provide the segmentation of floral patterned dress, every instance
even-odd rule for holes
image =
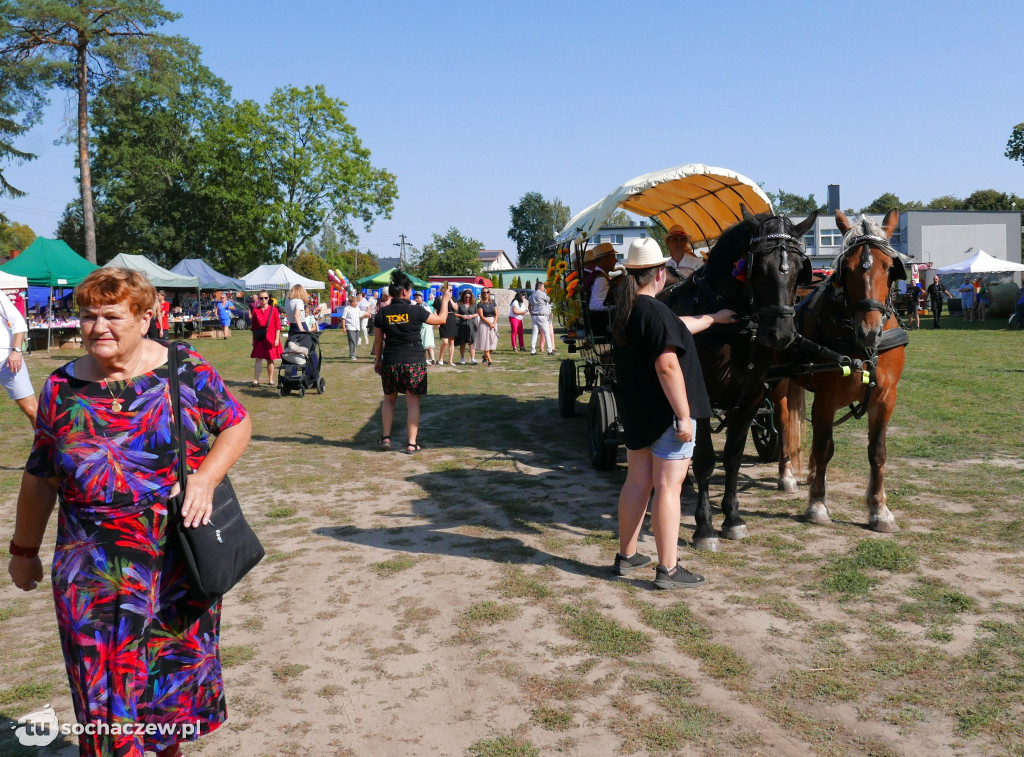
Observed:
[[[80,736],[80,755],[138,757],[213,730],[227,719],[219,655],[220,601],[190,599],[188,578],[174,541],[167,539],[166,501],[176,480],[177,454],[166,364],[127,383],[86,382],[74,377],[74,364],[70,362],[50,375],[41,393],[36,437],[26,470],[39,478],[57,476],[60,510],[52,576],[58,624],[77,720],[82,723],[120,724],[154,724],[149,734]],[[226,388],[216,371],[196,352],[182,346],[179,376],[189,467],[195,470],[209,452],[209,432],[216,434],[242,420],[247,413]]]

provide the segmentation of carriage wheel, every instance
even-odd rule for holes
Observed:
[[[290,394],[290,390],[282,385],[278,386],[280,397],[285,397]]]
[[[325,379],[321,377],[317,385],[317,390],[319,394],[323,394],[325,391]]]
[[[763,425],[756,420],[751,426],[751,434],[760,462],[778,462],[781,451],[781,437],[775,426],[772,416],[765,416],[765,421]]]
[[[618,450],[617,434],[615,429],[617,410],[614,395],[608,387],[600,387],[592,393],[589,406],[591,430],[590,441],[591,462],[596,470],[610,470],[615,468]]]
[[[560,365],[558,381],[558,405],[559,415],[564,418],[574,417],[575,412],[576,400],[579,394],[577,380],[577,373],[575,361],[568,359],[563,359]]]

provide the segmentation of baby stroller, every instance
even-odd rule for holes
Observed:
[[[307,389],[316,389],[321,395],[325,390],[325,382],[320,373],[322,358],[319,341],[319,332],[297,332],[288,336],[278,376],[279,396],[287,396],[293,391],[297,391],[300,397],[304,397]]]

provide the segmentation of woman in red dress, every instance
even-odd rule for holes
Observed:
[[[166,299],[166,293],[162,290],[158,292],[158,298],[157,302],[159,312],[158,316],[159,328],[159,336],[162,340],[167,338],[169,327],[169,317],[171,305]]]
[[[283,351],[279,337],[281,326],[280,316],[276,308],[271,306],[268,292],[261,291],[258,298],[259,304],[251,310],[251,327],[253,335],[253,347],[251,355],[255,360],[254,379],[251,386],[259,386],[259,380],[261,369],[261,361],[266,361],[267,365],[268,385],[273,386],[274,382],[274,361],[282,357]]]

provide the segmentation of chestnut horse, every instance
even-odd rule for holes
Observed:
[[[782,380],[773,393],[783,446],[779,464],[779,488],[791,493],[797,491],[793,468],[800,469],[801,430],[805,411],[805,389],[814,392],[811,414],[813,430],[808,477],[809,495],[806,519],[817,524],[830,523],[826,497],[826,469],[834,453],[833,430],[837,411],[847,406],[850,410],[838,423],[867,413],[870,474],[866,497],[870,529],[888,534],[900,529],[888,508],[884,484],[887,427],[896,402],[897,388],[904,365],[908,337],[898,320],[891,300],[895,282],[907,278],[904,261],[887,241],[897,226],[898,213],[895,208],[887,213],[881,226],[864,218],[852,226],[841,210],[835,213],[838,228],[844,233],[843,244],[832,275],[816,287],[797,307],[796,322],[800,337],[784,358],[798,360],[811,354],[834,362],[804,365],[805,370],[795,370],[793,378]]]
[[[741,324],[713,326],[693,337],[712,406],[725,411],[727,433],[723,456],[726,478],[722,506],[724,517],[722,536],[727,539],[743,539],[749,534],[740,512],[737,494],[739,469],[751,423],[764,397],[764,379],[772,363],[773,351],[787,348],[798,335],[793,320],[797,286],[811,283],[812,266],[803,249],[802,237],[815,221],[816,212],[799,224],[793,224],[786,216],[769,214],[754,215],[743,207],[744,220],[724,232],[709,253],[707,263],[684,282],[658,295],[677,315],[695,315],[730,308],[740,316]],[[697,420],[693,469],[698,486],[694,548],[718,550],[718,538],[712,519],[709,484],[716,463],[710,419]]]

